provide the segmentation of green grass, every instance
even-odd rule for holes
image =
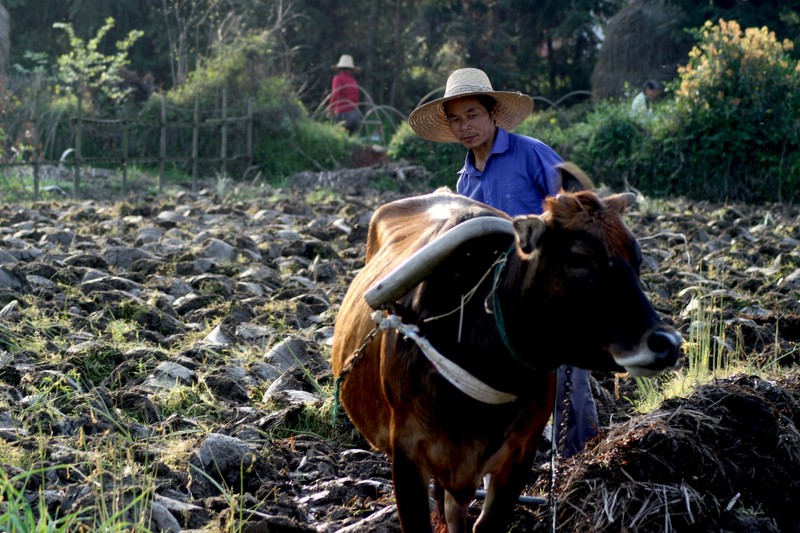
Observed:
[[[105,435],[86,435],[81,430],[71,442],[70,462],[43,467],[50,458],[46,430],[34,436],[32,449],[26,451],[20,450],[19,443],[3,443],[0,448],[0,531],[12,533],[79,532],[119,532],[150,533],[150,504],[156,488],[155,475],[146,462],[137,461],[133,455],[144,448],[145,458],[147,443],[135,442],[120,424],[116,424],[116,431]],[[79,497],[84,501],[78,510],[63,514],[59,503],[45,489],[52,485],[54,479],[81,480],[89,490]],[[85,408],[93,412],[93,416],[115,422],[113,412],[106,407]]]
[[[767,377],[772,373],[774,365],[761,366],[744,354],[741,346],[727,338],[724,327],[724,314],[730,302],[723,296],[718,295],[713,291],[707,292],[701,289],[696,289],[688,306],[690,310],[690,325],[688,335],[684,340],[683,348],[686,361],[684,367],[655,378],[635,377],[638,395],[630,399],[635,411],[641,413],[648,413],[659,407],[664,400],[676,397],[686,397],[698,387],[708,383],[713,380],[744,373]]]

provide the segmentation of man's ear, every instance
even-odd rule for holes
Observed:
[[[575,164],[570,162],[564,162],[555,166],[560,173],[561,181],[561,189],[568,192],[575,192],[585,190],[594,191],[595,189],[593,182],[583,170]]]
[[[518,249],[525,255],[529,255],[536,249],[541,237],[544,233],[546,225],[544,221],[540,216],[534,215],[517,216],[513,220],[513,225],[515,232],[515,236]]]

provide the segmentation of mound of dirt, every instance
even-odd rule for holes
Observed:
[[[684,399],[671,399],[653,412],[610,427],[582,454],[564,466],[563,480],[560,486],[558,522],[564,530],[577,532],[618,531],[798,531],[796,497],[800,492],[800,434],[797,429],[800,412],[800,375],[793,373],[773,382],[746,375],[711,382]]]

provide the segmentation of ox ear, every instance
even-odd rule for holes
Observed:
[[[559,172],[561,180],[561,189],[568,192],[575,192],[585,190],[594,191],[595,189],[593,182],[583,170],[575,164],[570,162],[563,162],[555,166]]]
[[[533,215],[517,216],[513,220],[516,242],[518,247],[524,254],[529,255],[534,251],[539,241],[545,230],[545,223],[540,216]]]
[[[607,196],[604,200],[609,207],[621,215],[625,213],[627,209],[636,203],[638,197],[633,193],[627,192]]]

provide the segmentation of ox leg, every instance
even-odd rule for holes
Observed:
[[[441,484],[436,480],[434,480],[433,489],[433,495],[435,503],[435,508],[432,517],[433,529],[435,532],[444,531],[446,527],[445,508],[445,491]]]
[[[448,531],[448,533],[467,533],[467,517],[468,503],[464,504],[459,502],[455,496],[448,491],[445,491],[445,498],[444,502],[445,514]]]
[[[529,459],[516,464],[506,465],[504,471],[491,474],[491,479],[481,513],[473,529],[474,533],[488,533],[500,531],[504,531],[509,521],[520,494],[526,485],[533,462],[533,453]]]
[[[428,495],[428,488],[417,465],[404,453],[395,447],[392,459],[393,481],[398,513],[402,529],[406,533],[432,533],[430,518],[430,509]]]

